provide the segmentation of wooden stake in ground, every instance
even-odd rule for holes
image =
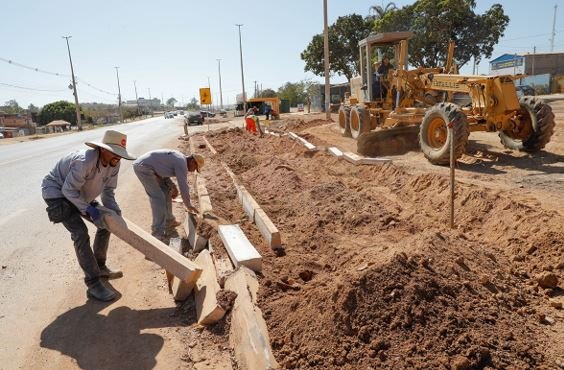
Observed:
[[[455,154],[455,139],[453,123],[451,121],[448,125],[448,128],[450,140],[450,228],[454,228],[454,209],[455,187],[455,161],[456,163]]]

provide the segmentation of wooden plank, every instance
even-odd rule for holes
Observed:
[[[256,305],[256,293],[258,289],[258,282],[254,272],[242,266],[228,278],[225,285],[227,290],[233,291],[238,294],[231,313],[230,344],[235,354],[240,369],[253,370],[278,369],[279,366],[274,357],[270,343],[267,327],[261,311]]]
[[[276,226],[272,222],[268,216],[263,209],[259,208],[255,210],[255,223],[257,227],[263,236],[267,241],[268,245],[272,248],[276,248],[282,245],[280,233]]]
[[[343,156],[343,152],[339,149],[335,147],[330,147],[329,149],[328,147],[328,152],[332,155],[338,158],[342,157]]]
[[[204,325],[210,325],[215,323],[225,316],[225,310],[218,304],[216,296],[221,289],[217,281],[216,269],[211,255],[208,250],[202,250],[194,261],[203,268],[202,274],[198,280],[194,289],[195,297],[197,319],[199,324]]]
[[[235,267],[238,267],[242,265],[247,267],[254,271],[262,271],[262,257],[248,239],[238,225],[219,225],[219,235]]]
[[[130,221],[117,215],[113,211],[103,212],[105,222],[109,231],[139,251],[153,261],[186,283],[192,289],[202,272],[201,267],[180,254],[174,251],[166,245]]]

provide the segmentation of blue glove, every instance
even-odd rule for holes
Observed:
[[[103,229],[107,228],[104,226],[106,226],[103,220],[102,215],[99,210],[95,207],[91,205],[89,205],[86,210],[87,215],[90,217],[93,222],[98,228],[103,228]]]

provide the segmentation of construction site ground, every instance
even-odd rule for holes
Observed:
[[[195,148],[208,158],[203,173],[215,213],[240,226],[263,257],[263,271],[260,275],[259,305],[266,320],[275,357],[283,368],[294,369],[549,369],[564,368],[564,319],[562,282],[564,278],[564,101],[551,102],[557,119],[556,131],[545,151],[532,155],[504,150],[496,134],[472,134],[467,154],[458,162],[456,174],[455,229],[449,228],[449,168],[430,165],[419,151],[391,157],[392,163],[375,166],[356,166],[328,154],[324,149],[334,145],[345,151],[356,151],[356,141],[340,136],[335,123],[326,122],[324,114],[292,115],[271,123],[270,129],[279,133],[294,131],[318,147],[318,152],[310,152],[287,136],[252,136],[240,128],[206,133],[206,138],[218,153],[213,155],[204,144]],[[273,251],[246,216],[238,200],[233,182],[220,162],[227,164],[280,230],[284,251]],[[212,332],[215,345],[227,346],[228,315]],[[558,288],[540,288],[539,279],[549,286],[554,278],[560,281]],[[213,245],[222,243],[212,237]]]
[[[564,311],[558,308],[564,301],[564,230],[564,101],[551,102],[557,120],[556,131],[546,150],[533,156],[504,150],[495,134],[472,134],[467,154],[457,164],[455,230],[448,227],[449,184],[448,168],[430,165],[418,151],[391,158],[393,162],[378,166],[357,166],[324,152],[325,147],[336,146],[345,151],[356,151],[356,142],[340,136],[335,123],[327,122],[324,114],[291,114],[271,123],[270,129],[284,133],[292,130],[319,147],[315,153],[285,135],[257,137],[239,128],[193,135],[196,150],[207,157],[203,171],[214,212],[231,223],[238,223],[263,258],[258,304],[267,323],[274,356],[283,369],[557,369],[564,367]],[[126,276],[111,283],[122,295],[116,303],[74,305],[82,299],[71,295],[58,310],[62,313],[40,332],[40,343],[26,354],[26,368],[90,368],[237,369],[229,339],[231,313],[214,326],[198,326],[193,296],[175,305],[168,291],[163,270],[115,238],[111,248],[112,265],[122,267]],[[283,251],[273,251],[242,210],[233,183],[222,164],[227,164],[270,217],[282,235]],[[141,185],[129,174],[119,198],[128,218],[148,231],[151,220],[150,209]],[[167,146],[189,153],[189,142],[175,140]],[[82,281],[75,279],[67,289],[83,297]],[[225,254],[218,236],[210,236],[215,254]],[[559,280],[559,288],[539,288],[538,277],[546,284]],[[184,218],[182,203],[175,203],[176,218]],[[35,322],[34,315],[21,317],[22,326]],[[202,143],[204,136],[219,153],[214,154]],[[64,268],[80,271],[70,257]],[[243,127],[241,118],[231,126]],[[53,290],[53,296],[67,293]]]

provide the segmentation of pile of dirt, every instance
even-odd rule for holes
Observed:
[[[253,226],[243,222],[242,228],[263,256],[263,277],[260,282],[260,305],[268,324],[275,357],[286,368],[311,369],[406,368],[539,368],[547,363],[544,331],[551,324],[538,319],[550,310],[546,297],[559,293],[558,289],[540,290],[535,276],[550,270],[560,282],[564,276],[564,252],[561,228],[564,218],[555,212],[543,210],[534,200],[506,192],[461,183],[457,185],[456,214],[457,229],[448,229],[449,182],[447,177],[437,174],[411,174],[409,169],[392,165],[356,167],[323,153],[311,154],[287,137],[256,137],[237,130],[212,135],[209,139],[219,153],[214,160],[226,161],[281,231],[286,255],[280,258],[270,252]],[[231,180],[220,173],[221,166],[211,165],[209,169],[218,183],[208,185],[215,207],[231,217],[241,217],[240,208],[233,189],[216,195]]]

